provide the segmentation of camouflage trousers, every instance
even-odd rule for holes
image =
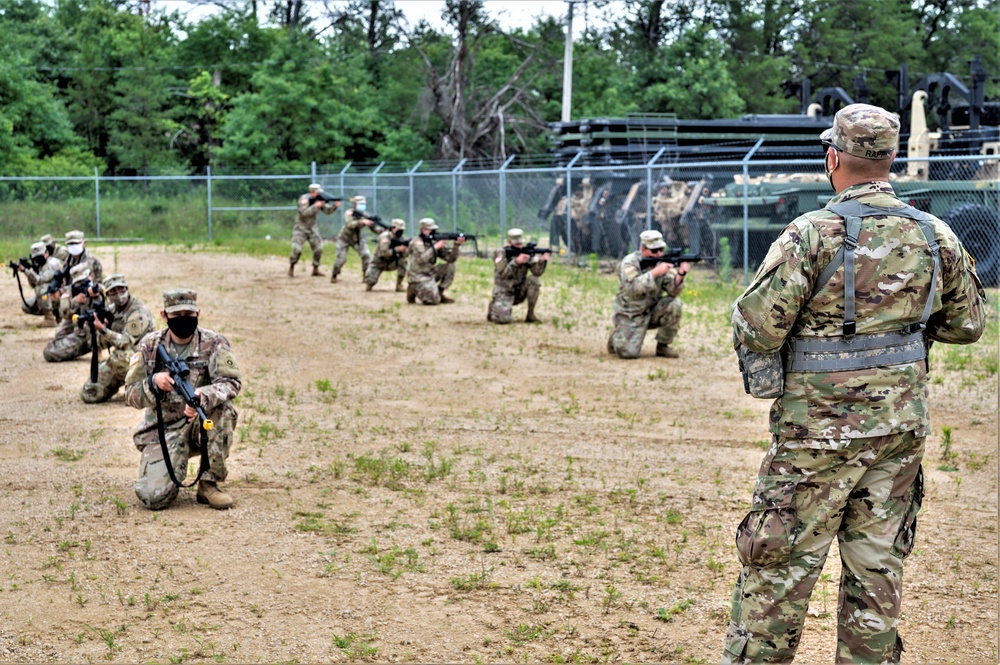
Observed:
[[[97,382],[92,382],[88,379],[81,389],[80,395],[83,402],[88,403],[99,403],[107,401],[116,394],[123,385],[127,374],[129,363],[129,357],[120,353],[114,353],[99,363]]]
[[[348,249],[353,247],[360,255],[362,262],[362,273],[363,277],[367,272],[371,258],[370,252],[366,243],[364,240],[360,240],[356,243],[350,244],[342,239],[338,238],[337,243],[337,251],[335,260],[332,270],[332,277],[336,277],[341,271],[347,259]]]
[[[441,294],[453,283],[456,272],[456,262],[445,262],[434,265],[430,275],[408,275],[408,294],[412,293],[423,305],[438,305],[441,301]]]
[[[152,510],[159,510],[168,507],[178,496],[178,487],[172,482],[164,462],[162,448],[155,428],[150,431],[134,435],[134,442],[141,452],[139,476],[135,484],[136,495],[144,506]],[[224,481],[228,474],[227,463],[238,413],[228,400],[206,414],[214,423],[213,429],[207,431],[209,468],[202,477],[203,480],[219,482]],[[190,457],[205,454],[201,449],[201,425],[197,418],[189,423],[186,418],[164,423],[164,433],[173,468],[178,481],[184,482]]]
[[[382,272],[395,269],[397,273],[397,284],[401,284],[406,276],[406,263],[405,259],[399,259],[385,260],[376,257],[370,261],[364,277],[364,281],[367,286],[374,287],[377,283]]]
[[[529,273],[524,281],[518,284],[512,289],[495,287],[492,296],[488,312],[488,320],[500,324],[509,324],[513,318],[513,307],[527,301],[529,312],[533,310],[538,300],[540,289],[540,281],[538,277]]]
[[[754,490],[751,511],[737,529],[736,544],[742,567],[733,595],[732,614],[725,641],[722,663],[791,662],[800,640],[812,590],[819,577],[834,536],[838,541],[842,565],[838,604],[837,663],[898,663],[902,646],[896,634],[902,595],[902,563],[912,548],[923,492],[922,458],[925,438],[908,432],[879,437],[836,440],[773,438],[771,449],[764,458]]]
[[[682,311],[682,303],[678,298],[663,296],[652,309],[642,314],[632,316],[616,311],[612,318],[613,330],[608,344],[609,352],[616,353],[621,359],[633,359],[639,357],[647,329],[657,328],[656,343],[668,346],[673,342],[680,327]]]
[[[296,222],[293,228],[292,241],[292,247],[290,257],[290,262],[294,264],[298,262],[305,243],[308,242],[312,251],[312,266],[319,267],[321,263],[323,242],[321,237],[314,226],[307,227]]]
[[[48,342],[43,351],[43,358],[49,362],[61,362],[71,360],[81,356],[90,351],[91,343],[89,328],[79,326],[69,318],[64,318],[55,331],[54,338]]]

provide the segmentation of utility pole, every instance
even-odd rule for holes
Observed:
[[[574,4],[583,0],[565,0],[568,5],[565,49],[564,62],[563,85],[562,113],[561,118],[562,122],[569,122],[571,117],[572,83],[573,47],[573,14]]]

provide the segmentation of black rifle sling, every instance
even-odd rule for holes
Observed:
[[[90,328],[92,349],[90,371],[90,379],[91,383],[98,383],[99,350],[97,332],[93,319],[88,322]]]
[[[201,450],[198,475],[191,483],[185,485],[177,479],[165,438],[164,424],[162,413],[161,400],[158,394],[154,394],[156,404],[157,426],[158,435],[164,462],[171,480],[178,488],[189,488],[196,484],[204,473],[209,468],[208,453],[208,437],[207,432],[203,427],[199,427],[200,431]]]
[[[29,306],[24,296],[21,282],[20,277],[20,271],[16,269],[15,274],[15,279],[16,277],[20,297],[26,308],[30,307]]]

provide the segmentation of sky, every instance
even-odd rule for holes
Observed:
[[[567,10],[567,3],[563,0],[486,0],[486,9],[490,14],[498,19],[501,26],[507,29],[530,27],[538,16],[542,15],[564,17]],[[439,29],[444,26],[441,14],[445,4],[444,0],[396,0],[395,5],[402,10],[410,23],[415,24],[421,20],[427,20],[434,28]],[[197,6],[193,3],[183,0],[151,0],[154,7],[180,11],[186,14],[189,20],[197,21],[200,16],[209,14],[217,10],[209,6]],[[583,34],[585,8],[578,2],[574,11],[574,36],[579,38]],[[322,9],[322,2],[309,2],[313,6]],[[596,12],[590,9],[590,19],[594,20]]]

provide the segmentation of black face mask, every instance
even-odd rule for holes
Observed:
[[[403,229],[398,229],[393,232],[396,238],[397,237],[398,238],[402,236],[404,231]]]
[[[35,268],[38,269],[44,266],[48,259],[43,255],[39,256],[32,257],[32,262]]]
[[[174,318],[167,318],[167,324],[169,329],[178,339],[185,339],[191,337],[198,327],[198,315],[188,316],[187,315]]]

